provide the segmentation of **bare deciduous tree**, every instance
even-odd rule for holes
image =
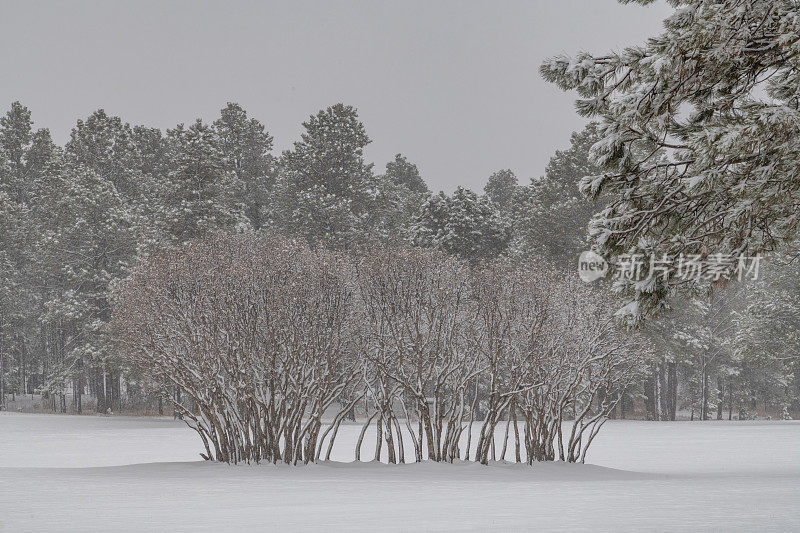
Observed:
[[[505,458],[512,434],[515,461],[584,461],[587,449],[637,370],[639,347],[612,323],[609,303],[586,286],[535,264],[519,267],[500,264],[476,267],[439,251],[409,248],[374,248],[355,256],[317,249],[284,238],[218,234],[153,256],[142,262],[116,293],[113,329],[128,360],[173,404],[177,413],[202,437],[206,459],[228,462],[284,462],[290,465],[329,458],[340,427],[362,401],[365,406],[363,424],[354,453],[358,461],[368,428],[376,425],[374,460],[405,463],[405,442],[413,444],[414,460],[452,461],[471,457],[484,464],[497,458],[496,434],[506,422],[500,459]]]

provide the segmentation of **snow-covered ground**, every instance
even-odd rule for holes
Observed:
[[[196,531],[201,530],[507,530],[650,530],[779,531],[800,530],[800,422],[661,422],[609,421],[588,454],[589,465],[540,464],[529,467],[517,465],[431,464],[390,465],[330,463],[297,468],[266,466],[231,466],[198,462],[199,439],[180,422],[156,419],[0,413],[0,530],[18,531],[69,530],[113,531],[122,530]],[[341,429],[333,459],[349,461],[359,427],[348,426]]]

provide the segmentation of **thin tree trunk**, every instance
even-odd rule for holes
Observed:
[[[520,438],[515,406],[513,402],[512,403],[511,412],[512,420],[515,436],[515,458],[517,463],[521,462]]]
[[[708,414],[709,378],[707,368],[707,359],[704,353],[702,361],[701,374],[701,394],[700,415],[700,419],[704,421],[708,419]]]
[[[381,457],[381,453],[383,433],[383,427],[382,423],[383,419],[382,415],[379,415],[376,422],[376,447],[374,455],[374,461],[380,461]]]
[[[0,331],[0,411],[5,410],[5,387],[4,389],[5,360],[2,342],[2,334]]]
[[[645,380],[643,385],[645,396],[645,404],[646,420],[656,420],[655,397],[655,380],[652,372],[648,376]]]
[[[364,437],[368,427],[377,414],[376,413],[368,417],[361,431],[356,445],[355,456],[355,461],[361,461],[360,457],[361,449]],[[366,404],[366,398],[365,401],[365,408],[367,407]]]
[[[669,407],[670,401],[669,397],[668,376],[668,363],[665,362],[659,365],[658,379],[659,381],[659,420],[670,420],[669,413]]]
[[[732,420],[733,403],[732,398],[733,387],[732,386],[732,380],[733,379],[729,378],[728,383],[728,421]]]
[[[509,433],[511,421],[510,410],[507,416],[507,420],[503,442],[500,460],[504,462],[507,449]]]
[[[667,380],[668,414],[668,420],[675,421],[677,413],[677,389],[678,385],[677,372],[677,362],[673,361],[669,361],[667,364]]]

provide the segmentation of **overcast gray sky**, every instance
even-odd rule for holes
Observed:
[[[643,42],[646,37],[659,31],[669,9],[662,4],[648,7],[618,5],[614,0],[440,1],[308,1],[304,2],[188,1],[0,1],[0,104],[5,111],[14,99],[31,108],[37,127],[49,127],[57,143],[64,143],[76,121],[101,107],[131,123],[165,128],[200,117],[212,121],[228,100],[238,102],[274,135],[278,151],[287,148],[299,137],[301,122],[320,109],[339,101],[356,106],[372,140],[366,154],[379,170],[399,151],[417,163],[431,188],[450,191],[458,184],[481,190],[491,171],[511,167],[523,182],[541,174],[553,150],[567,146],[570,133],[584,123],[573,111],[574,97],[541,80],[537,68],[545,57],[582,50],[601,52]]]

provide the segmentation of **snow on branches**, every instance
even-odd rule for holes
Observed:
[[[605,172],[583,179],[583,192],[594,198],[602,192],[610,199],[605,209],[598,213],[589,228],[596,246],[607,257],[640,251],[675,257],[685,254],[757,254],[793,240],[797,228],[800,161],[800,13],[796,0],[670,0],[677,11],[664,22],[665,32],[642,45],[600,56],[582,53],[573,58],[557,57],[541,65],[542,76],[564,89],[578,92],[577,112],[600,122],[602,139],[592,147],[593,159]],[[628,284],[620,288],[640,302],[642,312],[656,311],[679,280],[672,275],[659,284]]]
[[[472,267],[466,261],[435,250],[373,247],[356,255],[339,254],[281,238],[217,234],[153,256],[141,263],[116,293],[112,326],[127,361],[175,404],[175,408],[199,434],[205,446],[204,459],[228,462],[283,462],[291,465],[329,458],[340,425],[363,407],[363,428],[354,453],[358,461],[367,428],[376,424],[376,461],[385,449],[389,463],[406,462],[404,438],[412,442],[415,460],[451,461],[471,457],[484,464],[496,458],[495,431],[502,422],[507,423],[501,459],[505,459],[510,427],[514,435],[516,461],[550,460],[583,461],[589,444],[633,377],[643,350],[632,337],[612,327],[611,310],[586,286],[538,268]],[[176,387],[182,395],[165,394]]]

